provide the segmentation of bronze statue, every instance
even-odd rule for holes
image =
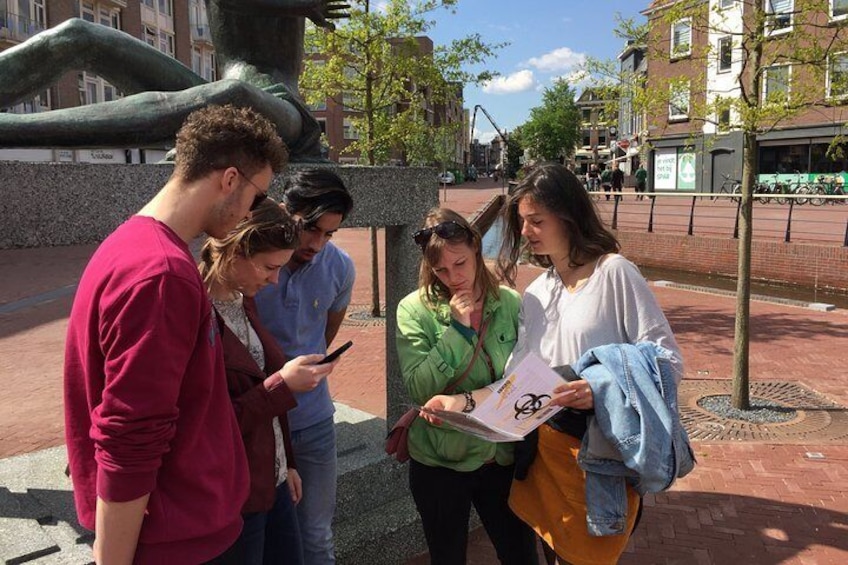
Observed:
[[[275,123],[279,134],[289,147],[292,160],[305,161],[320,159],[320,127],[298,95],[298,78],[302,62],[305,17],[322,27],[335,28],[329,20],[347,17],[345,0],[204,0],[221,73],[221,80],[208,82],[171,57],[124,32],[75,18],[42,32],[20,44],[0,53],[0,108],[11,106],[34,95],[52,84],[68,70],[86,70],[103,77],[125,94],[120,100],[32,114],[0,114],[0,147],[125,147],[173,143],[174,135],[188,114],[208,104],[230,103],[254,108]]]

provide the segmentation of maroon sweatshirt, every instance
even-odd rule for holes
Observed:
[[[134,216],[116,230],[96,250],[80,280],[69,321],[65,357],[65,410],[67,447],[79,521],[85,527],[94,530],[96,498],[117,502],[129,501],[150,493],[134,562],[139,564],[202,563],[224,552],[238,537],[242,524],[240,512],[248,494],[249,479],[243,445],[228,394],[220,338],[207,294],[187,245],[169,228],[153,218]]]

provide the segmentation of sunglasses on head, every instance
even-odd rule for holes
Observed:
[[[264,201],[268,198],[268,193],[264,191],[257,185],[246,175],[238,168],[236,168],[237,172],[251,185],[256,189],[257,193],[254,198],[250,206],[250,210],[254,210]]]
[[[466,228],[456,221],[451,220],[438,224],[434,226],[422,229],[413,234],[413,241],[424,251],[431,238],[434,233],[442,239],[448,240],[453,238],[460,234],[467,234],[468,232]]]

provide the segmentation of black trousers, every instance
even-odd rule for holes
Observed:
[[[534,532],[513,514],[507,505],[514,467],[488,464],[472,472],[460,472],[440,467],[432,467],[410,460],[409,481],[414,500],[421,517],[432,565],[465,565],[471,504],[473,504],[494,547],[501,563],[505,565],[537,565],[537,546]]]
[[[242,538],[239,536],[230,548],[220,555],[205,563],[204,565],[242,565],[244,562],[244,551]]]

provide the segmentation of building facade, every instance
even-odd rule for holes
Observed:
[[[774,104],[774,122],[763,121],[756,127],[758,182],[809,182],[823,175],[839,175],[848,169],[848,153],[836,142],[848,133],[843,126],[848,118],[848,45],[843,45],[848,33],[848,0],[687,0],[686,9],[670,22],[668,10],[678,8],[682,1],[657,0],[643,13],[649,20],[647,79],[649,89],[668,89],[668,103],[649,112],[647,141],[651,144],[649,163],[650,181],[656,190],[719,191],[722,185],[742,178],[743,136],[740,126],[742,118],[733,102],[743,96],[739,82],[751,78],[743,73],[759,73],[761,84],[759,95],[763,104]],[[754,70],[741,38],[756,29],[754,14],[755,3],[761,2],[766,15],[761,64]],[[796,55],[798,46],[818,48],[820,61],[812,66]]]
[[[71,18],[80,18],[90,22],[121,30],[179,61],[207,80],[215,80],[218,76],[204,0],[0,0],[0,50],[5,50],[26,40],[44,29],[56,26]],[[117,99],[123,95],[104,78],[90,72],[73,70],[66,73],[54,84],[33,98],[2,111],[16,113],[29,113],[68,108],[89,104],[107,102]],[[5,159],[40,161],[70,161],[104,163],[148,162],[161,159],[166,148],[106,149],[28,149],[0,149],[0,158]]]

